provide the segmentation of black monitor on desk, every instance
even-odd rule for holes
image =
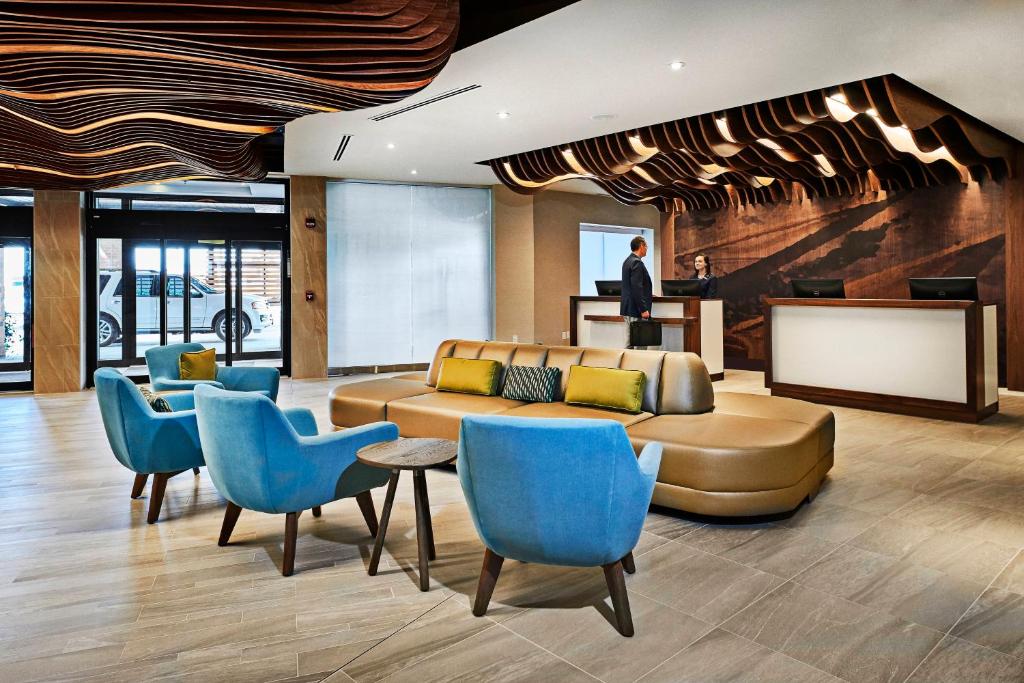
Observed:
[[[844,280],[840,279],[793,279],[791,283],[794,298],[837,298],[841,299],[845,298]]]
[[[978,301],[977,277],[935,277],[933,278],[908,278],[911,300],[961,300]]]
[[[701,280],[697,279],[683,279],[679,280],[661,280],[662,296],[688,296],[699,297],[701,294]]]
[[[596,289],[599,296],[621,296],[622,290],[620,280],[596,280],[595,283]]]

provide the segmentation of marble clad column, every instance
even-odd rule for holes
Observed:
[[[33,290],[33,358],[34,388],[36,393],[56,393],[76,391],[82,389],[82,345],[83,271],[82,238],[83,216],[80,193],[73,191],[36,191],[34,201],[33,247],[34,251]]]
[[[296,378],[326,378],[328,366],[327,313],[327,295],[326,178],[293,176],[290,185],[291,305],[291,377]],[[312,229],[305,227],[308,218],[316,220],[316,226]],[[313,301],[306,301],[306,291],[313,292]]]

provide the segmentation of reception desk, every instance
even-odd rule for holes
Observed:
[[[652,301],[652,319],[662,323],[662,345],[658,349],[669,351],[691,351],[701,356],[714,382],[724,378],[723,309],[721,299],[701,299],[697,297],[656,297]],[[624,348],[627,342],[627,334],[624,319],[619,315],[620,296],[571,296],[570,301],[570,344],[591,347]]]
[[[772,394],[835,405],[975,423],[998,411],[998,386],[996,306],[967,301],[943,301],[764,298],[766,357],[765,384]]]

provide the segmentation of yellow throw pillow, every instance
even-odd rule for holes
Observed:
[[[621,410],[633,413],[641,413],[643,392],[646,376],[641,370],[628,370],[572,365],[570,369],[564,399],[565,403],[585,405]]]
[[[502,370],[502,363],[496,360],[466,359],[449,357],[442,360],[440,371],[436,387],[437,391],[445,391],[490,396],[496,394]]]
[[[217,369],[216,360],[216,350],[212,348],[201,351],[182,353],[179,358],[179,375],[181,380],[216,380]]]

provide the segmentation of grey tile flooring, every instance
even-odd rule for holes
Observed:
[[[970,681],[983,681],[987,683],[1019,683],[1024,680],[1024,661],[972,643],[947,635],[908,680],[908,683],[964,683]]]
[[[731,618],[722,626],[727,630],[846,680],[868,683],[902,681],[908,676],[944,635],[938,631],[906,621],[880,610],[860,605],[796,583],[787,583]]]
[[[772,650],[720,629],[716,629],[660,665],[641,679],[639,683],[837,683],[840,679]]]
[[[970,582],[906,560],[898,559],[849,546],[844,546],[798,576],[796,582],[869,607],[881,609],[910,621],[945,632],[949,630],[957,620],[985,590],[986,585]]]
[[[295,576],[279,576],[284,525],[278,516],[244,513],[229,547],[215,545],[225,504],[206,475],[176,477],[168,487],[165,517],[153,527],[144,523],[147,498],[128,500],[131,477],[110,455],[93,394],[0,397],[0,636],[0,681],[230,681],[290,683],[396,681],[717,681],[797,683],[883,681],[1024,681],[1024,506],[1018,506],[1024,467],[1024,395],[1003,394],[1000,415],[980,425],[963,425],[837,408],[836,463],[817,499],[786,518],[767,520],[712,520],[654,507],[634,551],[638,572],[626,578],[636,629],[633,639],[617,635],[602,572],[593,568],[560,568],[506,561],[486,618],[469,611],[484,554],[453,471],[428,472],[437,549],[429,593],[419,592],[411,482],[402,478],[379,575],[366,575],[371,542],[357,507],[349,500],[325,506],[323,518],[301,517]],[[312,408],[323,430],[329,426],[325,396],[335,384],[363,379],[355,377],[322,381],[282,381],[280,404]],[[717,390],[766,393],[759,373],[729,371]],[[379,510],[384,490],[374,492]]]

